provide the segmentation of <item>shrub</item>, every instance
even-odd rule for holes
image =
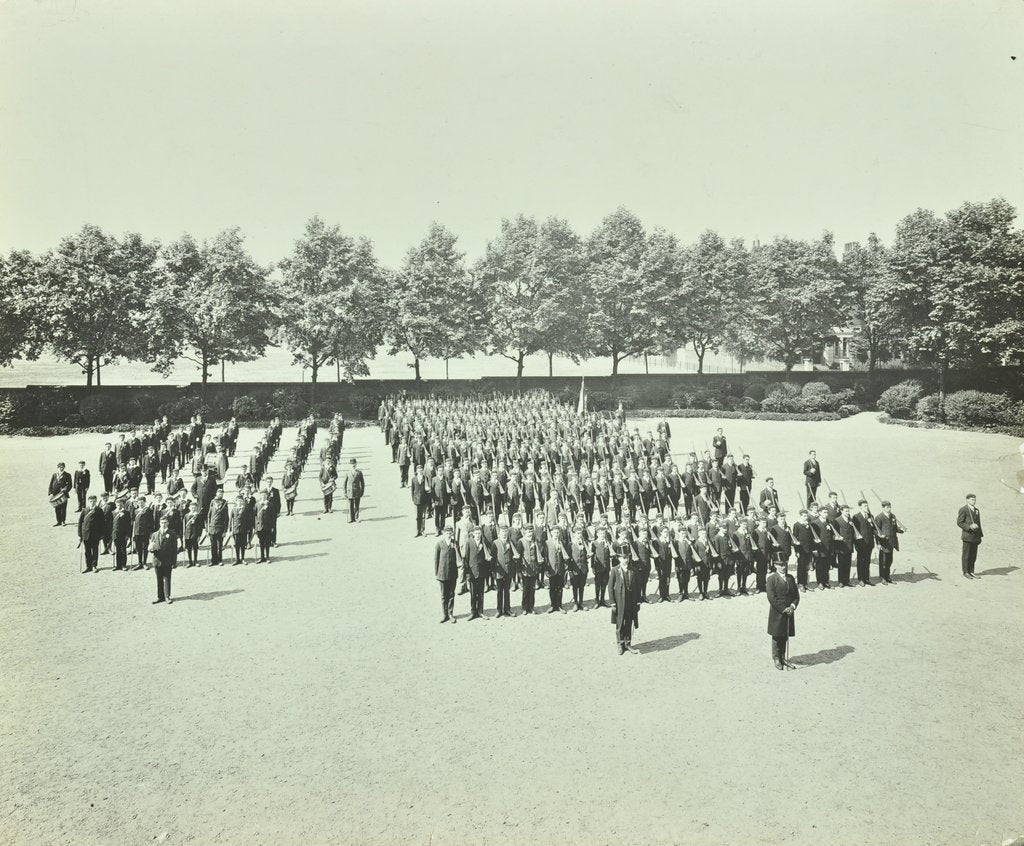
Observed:
[[[735,410],[743,412],[755,412],[760,410],[760,401],[753,397],[749,396],[744,396],[735,403]]]
[[[21,403],[11,395],[5,395],[0,398],[0,430],[7,431],[16,426],[21,418]]]
[[[618,402],[618,398],[607,392],[601,391],[596,391],[587,394],[587,402],[589,410],[596,411],[613,411],[617,408]]]
[[[308,407],[308,402],[305,398],[302,391],[297,389],[278,389],[273,391],[270,397],[269,404],[273,413],[285,419],[296,419],[304,416]]]
[[[780,413],[793,413],[804,412],[800,400],[799,395],[795,396],[779,391],[772,390],[761,403],[761,410],[765,412]]]
[[[103,393],[89,395],[82,399],[79,406],[82,420],[87,425],[109,425],[128,422],[133,411],[128,408],[126,403],[109,394]]]
[[[766,397],[771,394],[775,393],[780,394],[791,399],[796,399],[802,396],[802,391],[800,386],[791,382],[778,382],[767,385],[766,393]]]
[[[1005,421],[1007,413],[1013,405],[1012,401],[1005,395],[972,390],[952,392],[946,396],[945,411],[947,422],[955,426],[970,426],[999,424]]]
[[[744,389],[744,396],[751,398],[759,403],[767,396],[768,390],[768,384],[762,377],[757,377],[749,380]]]
[[[832,392],[830,386],[824,382],[808,382],[802,388],[801,393],[803,397],[808,397],[820,395],[830,395]]]
[[[24,414],[27,423],[31,424],[36,423],[44,425],[62,424],[69,416],[78,413],[78,404],[69,391],[58,389],[42,391],[29,398],[25,405]]]
[[[373,394],[361,393],[355,393],[350,397],[350,402],[358,418],[368,420],[376,419],[378,412],[381,400],[379,396]]]
[[[839,405],[838,410],[840,417],[845,418],[860,413],[862,409],[859,405],[851,403]]]
[[[241,420],[257,420],[262,418],[266,411],[265,406],[253,397],[249,395],[242,395],[234,398],[231,404],[231,409],[232,415]]]
[[[1024,426],[1024,401],[1020,401],[1009,406],[1003,416],[1003,424],[1016,427]],[[3,415],[0,415],[1,420]]]
[[[883,391],[877,402],[877,408],[895,418],[908,419],[913,417],[919,401],[923,394],[923,386],[918,380],[905,380]]]
[[[126,409],[129,421],[137,423],[150,423],[159,413],[157,400],[153,395],[146,392],[133,393]]]
[[[158,406],[158,413],[162,416],[167,416],[169,424],[180,425],[189,422],[190,418],[196,411],[200,405],[200,401],[186,397],[185,397],[164,402]]]
[[[915,412],[917,419],[929,422],[936,422],[940,420],[939,409],[939,399],[938,394],[930,394],[919,399],[916,404],[915,408]]]

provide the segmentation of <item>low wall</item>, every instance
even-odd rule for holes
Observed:
[[[252,397],[264,407],[282,407],[271,398],[275,392],[284,392],[295,400],[285,414],[295,417],[297,406],[314,400],[320,414],[338,410],[351,417],[372,417],[379,397],[404,391],[419,393],[507,392],[540,388],[562,394],[567,399],[580,388],[580,377],[500,376],[469,380],[356,380],[352,383],[324,381],[313,386],[309,383],[267,382],[192,383],[187,385],[159,384],[144,386],[32,386],[0,389],[0,401],[9,400],[20,409],[21,425],[62,422],[62,415],[71,424],[150,421],[161,407],[173,409],[169,415],[179,417],[199,408],[217,420],[229,415],[233,399],[244,396]],[[847,388],[857,390],[859,403],[871,408],[881,391],[894,384],[910,378],[921,380],[927,393],[937,390],[936,374],[927,370],[881,370],[870,373],[859,371],[800,371],[787,374],[777,371],[751,371],[733,374],[634,374],[585,378],[588,394],[605,393],[604,400],[623,398],[628,408],[656,408],[670,406],[673,393],[680,391],[704,391],[742,397],[750,385],[786,381],[802,385],[808,382],[825,382],[835,391]],[[947,390],[975,389],[1008,394],[1017,400],[1024,399],[1024,367],[992,367],[952,371],[947,375]],[[124,417],[115,421],[84,419],[96,415],[78,414],[78,404],[90,397],[87,407],[99,396],[116,414],[123,409]],[[34,413],[38,419],[26,421]]]

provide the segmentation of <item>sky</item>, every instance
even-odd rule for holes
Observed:
[[[563,216],[584,236],[619,205],[691,242],[707,228],[751,242],[781,235],[809,239],[831,230],[838,247],[876,232],[889,242],[899,218],[922,206],[942,213],[963,203],[1001,197],[1024,208],[1024,0],[843,0],[756,0],[433,2],[266,0],[0,0],[0,250],[46,251],[86,223],[169,242],[187,231],[202,241],[231,226],[241,227],[255,260],[267,265],[287,255],[312,214],[373,241],[382,262],[396,266],[435,220],[453,230],[470,263],[480,257],[505,216]]]
[[[267,264],[287,254],[313,213],[374,241],[382,261],[396,265],[435,219],[455,231],[469,260],[478,258],[504,218],[521,213],[563,216],[584,235],[619,204],[691,241],[707,227],[748,241],[781,235],[815,237],[828,228],[840,244],[875,231],[888,241],[899,218],[920,206],[945,211],[965,201],[1003,196],[1020,208],[1024,202],[1024,2],[921,1],[851,2],[594,2],[346,2],[11,0],[0,2],[0,249],[47,250],[86,222],[169,241],[187,230],[202,239],[239,225],[255,258]]]

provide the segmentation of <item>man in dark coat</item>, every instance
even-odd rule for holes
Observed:
[[[965,505],[960,508],[957,519],[957,526],[961,529],[962,551],[962,572],[965,577],[974,578],[975,566],[978,548],[983,536],[980,513],[976,506],[976,496],[972,493],[967,495]]]
[[[125,496],[117,499],[112,521],[112,538],[115,554],[115,570],[123,571],[127,569],[127,558],[128,546],[132,537],[133,520],[132,515],[127,506],[127,501]]]
[[[415,537],[419,537],[424,534],[426,514],[430,503],[430,490],[424,477],[422,467],[417,467],[415,475],[411,482],[411,496],[416,512],[416,532]]]
[[[456,622],[454,611],[455,586],[458,578],[458,559],[457,550],[453,540],[453,531],[451,527],[447,527],[444,531],[443,536],[436,542],[434,556],[435,579],[440,583],[443,617],[440,623]]]
[[[85,553],[85,572],[98,572],[98,562],[99,546],[104,534],[106,516],[102,508],[98,507],[96,495],[87,497],[87,506],[83,509],[78,522],[78,533],[80,545],[84,546]]]
[[[538,576],[546,565],[544,561],[544,545],[538,541],[534,534],[534,527],[530,525],[525,525],[521,548],[521,563],[520,568],[522,593],[521,602],[522,610],[524,615],[535,613],[535,593]]]
[[[807,498],[807,506],[816,501],[816,493],[821,484],[822,478],[820,464],[817,462],[815,450],[810,450],[808,456],[803,465],[803,473],[805,480],[805,491]]]
[[[179,549],[179,536],[170,529],[168,517],[164,515],[161,519],[159,529],[149,538],[148,549],[153,553],[157,582],[157,598],[153,604],[160,603],[166,601],[169,605],[173,602],[171,595],[171,573],[176,564],[176,560]]]
[[[345,475],[343,491],[349,503],[349,523],[358,521],[360,512],[360,501],[365,491],[365,482],[362,471],[358,469],[356,459],[352,458],[349,462],[350,468]]]
[[[628,651],[635,654],[639,651],[633,647],[631,642],[633,629],[638,627],[638,615],[639,607],[638,598],[637,577],[628,567],[627,556],[619,556],[616,566],[612,568],[609,580],[609,597],[611,601],[611,622],[615,626],[617,647],[620,655]],[[621,539],[624,544],[625,540],[624,534]]]
[[[227,502],[223,499],[223,488],[217,488],[215,496],[209,507],[205,522],[210,541],[210,566],[223,565],[223,547],[224,539],[229,527],[229,510]],[[199,514],[203,514],[202,507]]]
[[[466,544],[463,554],[463,559],[469,575],[471,606],[470,620],[481,618],[489,619],[483,615],[484,584],[488,574],[490,564],[493,558],[489,544],[483,537],[481,529],[477,526],[473,528],[471,536],[466,540]]]
[[[903,527],[892,513],[890,501],[886,500],[881,502],[882,512],[875,516],[878,544],[878,552],[879,574],[882,581],[887,584],[892,584],[891,573],[891,568],[895,551],[899,551],[899,543],[898,534],[904,533]]]
[[[146,497],[139,495],[138,507],[133,516],[133,534],[137,556],[137,564],[134,569],[140,570],[149,566],[148,560],[149,544],[150,537],[155,530],[154,515],[153,509],[146,503]]]
[[[861,585],[874,586],[870,579],[870,572],[871,554],[875,544],[875,525],[869,510],[867,501],[863,499],[858,502],[859,510],[852,518],[852,523],[854,528],[857,575]]]
[[[509,532],[507,527],[503,526],[499,528],[498,538],[494,544],[494,574],[496,582],[497,598],[497,617],[512,617],[516,616],[510,609],[510,588],[515,568],[515,560],[518,554],[516,549],[509,540]]]
[[[104,483],[104,492],[109,494],[112,490],[113,480],[114,473],[117,467],[117,461],[116,456],[109,442],[104,444],[104,449],[100,456],[98,464],[98,471]]]
[[[73,485],[77,499],[77,504],[76,512],[82,512],[86,505],[87,495],[91,481],[90,471],[86,467],[86,461],[80,461],[78,467],[73,476]]]
[[[769,602],[768,633],[772,638],[772,656],[776,668],[781,671],[786,667],[795,670],[795,665],[790,662],[787,655],[788,638],[795,635],[795,612],[800,600],[799,593],[796,582],[788,573],[788,563],[784,560],[778,560],[775,565],[775,571],[767,577],[766,594]]]
[[[58,462],[56,471],[51,477],[48,487],[48,494],[55,513],[55,526],[62,526],[66,524],[67,503],[73,484],[72,476],[66,471],[64,462]]]

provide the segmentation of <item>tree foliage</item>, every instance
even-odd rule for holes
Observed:
[[[698,373],[702,373],[706,354],[709,350],[715,352],[727,341],[732,323],[746,291],[748,264],[748,255],[739,239],[728,243],[717,233],[709,230],[704,232],[692,246],[682,251],[680,282],[668,289],[665,310],[670,319],[667,331],[668,347],[673,349],[689,344],[697,357]]]
[[[392,354],[407,352],[412,355],[415,378],[420,379],[420,361],[425,358],[451,359],[482,349],[484,341],[484,304],[480,286],[474,274],[468,273],[464,263],[464,254],[456,249],[457,237],[435,221],[420,244],[409,250],[402,266],[391,278],[389,285],[389,322],[386,334]]]
[[[743,326],[738,338],[748,351],[754,350],[783,363],[788,372],[806,356],[813,357],[820,353],[825,339],[832,335],[835,325],[843,321],[839,265],[834,253],[832,236],[826,232],[820,240],[809,242],[779,237],[769,244],[753,249],[750,258],[750,284],[745,303],[739,317]]]
[[[139,234],[130,234],[118,239],[96,226],[86,225],[77,233],[62,240],[57,249],[42,258],[36,287],[31,291],[40,304],[37,310],[38,329],[50,351],[58,358],[79,365],[90,386],[95,374],[99,383],[99,368],[123,357],[138,358],[142,356],[149,324],[146,305],[156,274],[155,264],[159,249],[157,242],[147,242]]]
[[[577,357],[585,353],[586,343],[581,333],[584,326],[580,286],[583,274],[583,244],[565,220],[550,218],[540,224],[533,218],[520,215],[512,220],[504,219],[499,237],[488,243],[486,253],[475,269],[487,305],[485,337],[488,349],[516,363],[518,377],[522,376],[525,357],[542,350]]]
[[[858,359],[867,363],[868,371],[873,371],[879,358],[893,351],[893,331],[889,310],[886,306],[884,293],[889,283],[890,268],[889,253],[875,233],[870,233],[865,246],[857,243],[848,245],[841,262],[841,271],[843,282],[847,321],[860,333],[854,338],[852,354]]]
[[[7,366],[17,359],[35,359],[39,354],[42,338],[40,331],[39,304],[33,293],[38,289],[39,262],[29,251],[11,251],[7,257],[0,256],[0,366]]]
[[[986,203],[966,203],[941,218],[927,210],[919,209],[898,223],[890,260],[891,272],[879,287],[878,295],[888,312],[910,360],[932,367],[938,372],[940,388],[940,414],[945,392],[945,371],[951,366],[976,363],[1017,362],[1021,359],[1024,334],[1024,234],[1012,228],[1016,212],[1005,200],[995,199]]]
[[[310,369],[312,382],[316,383],[320,367],[331,361],[337,361],[348,377],[370,374],[366,362],[373,357],[382,339],[382,317],[380,303],[383,275],[369,239],[356,240],[342,234],[337,226],[328,227],[317,216],[307,223],[303,237],[296,242],[292,255],[279,263],[282,277],[279,285],[280,319],[279,339],[292,353],[294,362]]]
[[[210,368],[221,361],[246,361],[262,357],[276,329],[275,293],[268,281],[268,270],[256,264],[245,248],[243,236],[236,227],[224,231],[211,241],[200,246],[187,234],[164,249],[162,279],[150,297],[149,306],[152,317],[148,358],[159,372],[168,373],[179,356],[198,365],[203,383],[208,381]]]

